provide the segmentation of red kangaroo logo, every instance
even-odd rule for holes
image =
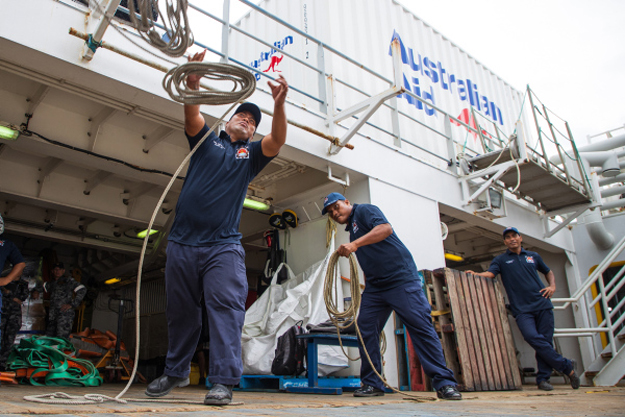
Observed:
[[[276,69],[275,67],[280,63],[283,58],[283,55],[279,56],[273,55],[271,58],[269,66],[266,70],[262,71],[265,72],[269,72],[270,70],[273,72],[281,72],[281,71]]]
[[[457,118],[457,119],[465,123],[474,129],[478,131],[478,126],[475,120],[472,115],[469,111],[470,110],[465,107]],[[468,129],[468,128],[464,127],[468,132],[469,130],[474,139],[479,135],[474,131]],[[483,128],[481,131],[484,136],[491,138],[491,135],[486,132]],[[461,126],[461,124],[450,118],[450,120],[453,124],[457,126]]]

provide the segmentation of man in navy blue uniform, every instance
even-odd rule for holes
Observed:
[[[0,288],[20,278],[26,265],[22,256],[18,249],[14,243],[1,237],[4,232],[4,221],[1,215],[0,217],[0,272],[4,269],[5,263],[8,261],[12,266],[10,272],[4,277],[0,278]],[[0,297],[0,312],[2,308],[2,297]],[[0,330],[0,340],[3,338]]]
[[[353,393],[357,397],[384,396],[384,383],[375,373],[381,374],[380,334],[392,311],[395,311],[406,325],[414,347],[425,372],[430,378],[439,398],[458,401],[462,398],[452,371],[446,365],[441,343],[434,329],[431,318],[431,307],[423,292],[415,261],[406,247],[400,240],[379,208],[369,204],[352,204],[340,193],[331,193],[325,198],[322,213],[327,214],[338,223],[347,225],[345,230],[350,233],[350,243],[341,245],[338,249],[339,255],[347,257],[354,252],[365,275],[366,282],[357,322],[367,351],[375,368],[372,368],[364,352],[363,346],[359,346],[361,359],[361,377],[362,387]]]
[[[146,395],[154,397],[164,396],[174,388],[188,385],[191,359],[199,340],[201,329],[201,296],[204,291],[210,336],[209,372],[208,379],[213,385],[203,401],[208,405],[223,405],[231,402],[233,386],[239,383],[243,368],[241,354],[241,333],[245,315],[245,305],[248,289],[244,259],[245,253],[240,242],[241,235],[238,231],[243,203],[250,182],[279,152],[286,139],[287,124],[284,104],[288,89],[287,81],[280,76],[275,83],[269,82],[274,102],[274,108],[271,132],[260,141],[251,141],[261,119],[260,109],[253,103],[245,103],[239,106],[220,134],[211,133],[191,159],[186,178],[176,208],[176,217],[168,239],[166,272],[167,313],[169,346],[164,374],[148,385]],[[191,149],[210,131],[197,105],[184,105],[185,131]],[[191,75],[187,79],[187,87],[198,90],[201,76]],[[193,55],[188,61],[202,62],[206,51]]]
[[[575,371],[572,361],[559,354],[553,347],[554,321],[553,306],[550,300],[556,289],[555,278],[554,274],[546,264],[538,253],[523,249],[521,235],[515,227],[507,227],[503,233],[504,243],[508,250],[494,259],[487,272],[479,273],[466,271],[472,274],[489,278],[494,278],[499,274],[506,291],[512,313],[524,338],[536,352],[536,357],[538,368],[536,382],[539,389],[548,391],[554,389],[549,380],[553,369],[569,376],[572,388],[579,389],[580,381]],[[544,275],[549,285],[545,287],[539,276],[538,271]]]

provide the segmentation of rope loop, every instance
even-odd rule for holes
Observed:
[[[145,41],[167,55],[173,57],[179,57],[183,56],[189,46],[194,45],[193,35],[189,26],[187,14],[188,0],[177,0],[175,8],[172,0],[165,0],[166,17],[162,14],[158,6],[158,0],[128,0],[128,7],[131,23]],[[157,15],[165,29],[165,33],[162,37],[155,29],[154,19]]]
[[[217,63],[187,62],[171,69],[165,76],[163,80],[163,87],[174,101],[190,105],[198,105],[202,104],[221,105],[241,101],[252,95],[256,87],[256,80],[253,74],[243,68],[228,64]],[[211,81],[224,81],[233,83],[232,89],[227,91],[212,89],[203,91],[189,88],[186,80],[189,75],[201,76]]]

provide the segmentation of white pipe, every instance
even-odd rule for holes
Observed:
[[[619,161],[616,153],[612,151],[598,151],[594,152],[580,152],[580,157],[587,162],[592,167],[601,167],[601,175],[604,177],[613,177],[620,174],[620,168]]]
[[[586,227],[587,231],[593,243],[600,248],[606,250],[613,246],[614,242],[614,235],[607,231],[602,221],[601,212],[599,209],[589,210],[581,217]]]
[[[617,136],[598,142],[578,148],[578,152],[583,152],[606,151],[616,149],[625,146],[625,133]]]
[[[618,200],[617,200],[602,204],[601,209],[602,210],[608,210],[623,207],[625,207],[625,199],[620,199]]]
[[[617,187],[605,188],[601,190],[601,196],[602,198],[619,195],[625,193],[625,186],[619,186]]]
[[[581,153],[594,152],[611,151],[625,146],[625,133],[596,143],[576,148],[581,155]],[[550,161],[555,164],[561,164],[562,162],[558,153],[550,158]],[[572,150],[567,150],[563,151],[570,155],[572,154]],[[620,152],[616,154],[618,159]]]
[[[624,174],[620,174],[614,177],[610,177],[602,179],[599,180],[599,186],[603,186],[611,184],[615,182],[624,182],[625,180],[625,172]]]

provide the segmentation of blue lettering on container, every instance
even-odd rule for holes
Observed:
[[[266,52],[261,52],[259,59],[252,61],[249,65],[253,68],[260,70],[261,68],[261,64],[266,61],[270,61],[271,57],[278,51],[275,50],[283,50],[285,46],[290,45],[288,44],[293,44],[293,36],[286,36],[283,40],[274,42],[273,46],[277,49],[273,49],[273,48]],[[257,80],[260,80],[260,74],[256,72],[255,76]]]
[[[500,107],[485,95],[481,95],[477,84],[470,79],[459,77],[447,71],[441,62],[430,57],[415,54],[413,49],[405,46],[398,33],[394,31],[392,40],[397,39],[400,45],[401,62],[406,65],[413,71],[413,75],[408,76],[403,73],[403,83],[405,88],[417,96],[429,101],[435,106],[435,94],[431,85],[426,92],[420,82],[419,74],[429,80],[431,84],[439,84],[442,88],[462,101],[468,101],[471,106],[484,113],[489,118],[503,126],[504,124]],[[434,110],[413,97],[403,93],[397,97],[406,99],[408,103],[425,112],[429,116],[436,115]],[[389,55],[392,55],[392,50],[389,46]]]

